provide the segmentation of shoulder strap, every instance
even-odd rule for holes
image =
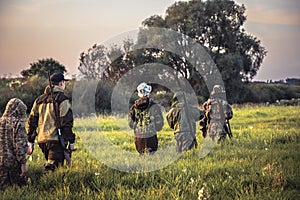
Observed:
[[[38,103],[36,104],[50,103],[52,103],[51,95],[47,94],[41,94],[43,95],[39,96],[36,102]]]

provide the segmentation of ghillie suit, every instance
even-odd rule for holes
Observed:
[[[7,187],[11,185],[16,185],[23,186],[26,182],[26,176],[20,176],[21,172],[21,165],[26,163],[27,140],[27,136],[24,122],[22,119],[27,109],[26,105],[19,99],[13,97],[8,103],[5,110],[3,115],[0,120],[0,182],[0,187],[2,191]]]

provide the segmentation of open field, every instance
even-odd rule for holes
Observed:
[[[75,128],[78,137],[77,142],[77,151],[73,153],[73,166],[61,168],[52,174],[42,175],[44,159],[42,154],[37,145],[32,156],[28,158],[28,170],[29,184],[22,188],[10,188],[0,194],[0,199],[121,199],[214,199],[300,199],[300,106],[248,106],[238,107],[234,106],[234,118],[230,121],[233,134],[233,139],[217,145],[207,156],[201,159],[199,155],[201,144],[203,140],[200,131],[197,132],[199,148],[187,152],[177,157],[173,152],[172,144],[174,140],[172,130],[165,125],[162,131],[158,133],[160,151],[157,155],[141,157],[137,155],[134,147],[133,138],[125,128],[126,120],[107,117],[76,119]],[[169,155],[163,151],[170,151]]]

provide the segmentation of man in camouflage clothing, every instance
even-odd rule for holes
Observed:
[[[158,145],[157,132],[161,130],[164,124],[164,122],[161,110],[158,104],[157,104],[149,97],[152,87],[145,83],[141,83],[137,88],[139,99],[135,101],[134,105],[130,109],[128,117],[128,120],[130,128],[134,129],[134,140],[137,151],[141,154],[146,153],[153,153],[158,150]]]
[[[233,114],[231,105],[225,100],[225,91],[222,86],[218,85],[215,85],[212,90],[210,99],[209,99],[203,104],[203,108],[205,111],[205,118],[203,118],[200,122],[200,129],[201,129],[203,133],[203,137],[209,136],[213,141],[220,141],[225,139],[227,134],[229,134],[229,131],[226,120],[228,120],[232,118]]]
[[[49,84],[45,89],[45,93],[40,96],[36,99],[31,110],[28,122],[28,135],[29,147],[33,149],[36,136],[38,136],[38,144],[44,154],[46,160],[45,169],[45,173],[52,171],[59,166],[63,165],[64,160],[66,156],[64,154],[65,150],[62,146],[59,140],[57,128],[60,128],[65,142],[65,146],[69,145],[69,150],[74,150],[75,140],[75,135],[72,130],[73,126],[73,115],[70,103],[68,97],[64,94],[65,84],[66,79],[65,79],[63,74],[59,73],[55,73],[49,78],[53,86],[53,93],[54,99],[52,98],[51,92]],[[58,119],[56,119],[56,116],[53,104],[53,100],[56,104],[58,109]],[[59,127],[56,127],[55,120],[59,121]]]
[[[185,105],[184,95],[183,91],[178,93],[176,93],[171,101],[171,108],[166,116],[170,128],[174,129],[174,133],[176,142],[176,148],[177,152],[181,152],[192,149],[193,147],[197,147],[196,132],[196,121],[198,121],[204,117],[204,112],[196,107],[189,104]]]
[[[15,184],[21,186],[26,183],[26,163],[27,141],[27,136],[24,122],[22,118],[24,115],[27,109],[26,105],[19,99],[13,97],[8,103],[1,119],[0,120],[0,182],[0,186],[1,190],[3,190],[10,185],[14,185]]]

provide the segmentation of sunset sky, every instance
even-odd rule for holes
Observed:
[[[67,71],[71,74],[76,74],[79,63],[79,57],[81,52],[85,51],[95,43],[99,44],[119,34],[136,29],[141,26],[141,22],[148,17],[155,14],[163,15],[165,10],[175,2],[175,0],[128,0],[124,1],[118,0],[8,0],[0,0],[0,76],[10,74],[14,75],[19,75],[22,70],[30,68],[30,64],[44,58],[52,58],[66,66]],[[252,35],[256,36],[262,41],[262,45],[267,49],[268,53],[255,79],[256,80],[279,80],[288,78],[300,78],[300,0],[236,0],[235,2],[246,6],[247,21],[245,25],[246,31]]]

